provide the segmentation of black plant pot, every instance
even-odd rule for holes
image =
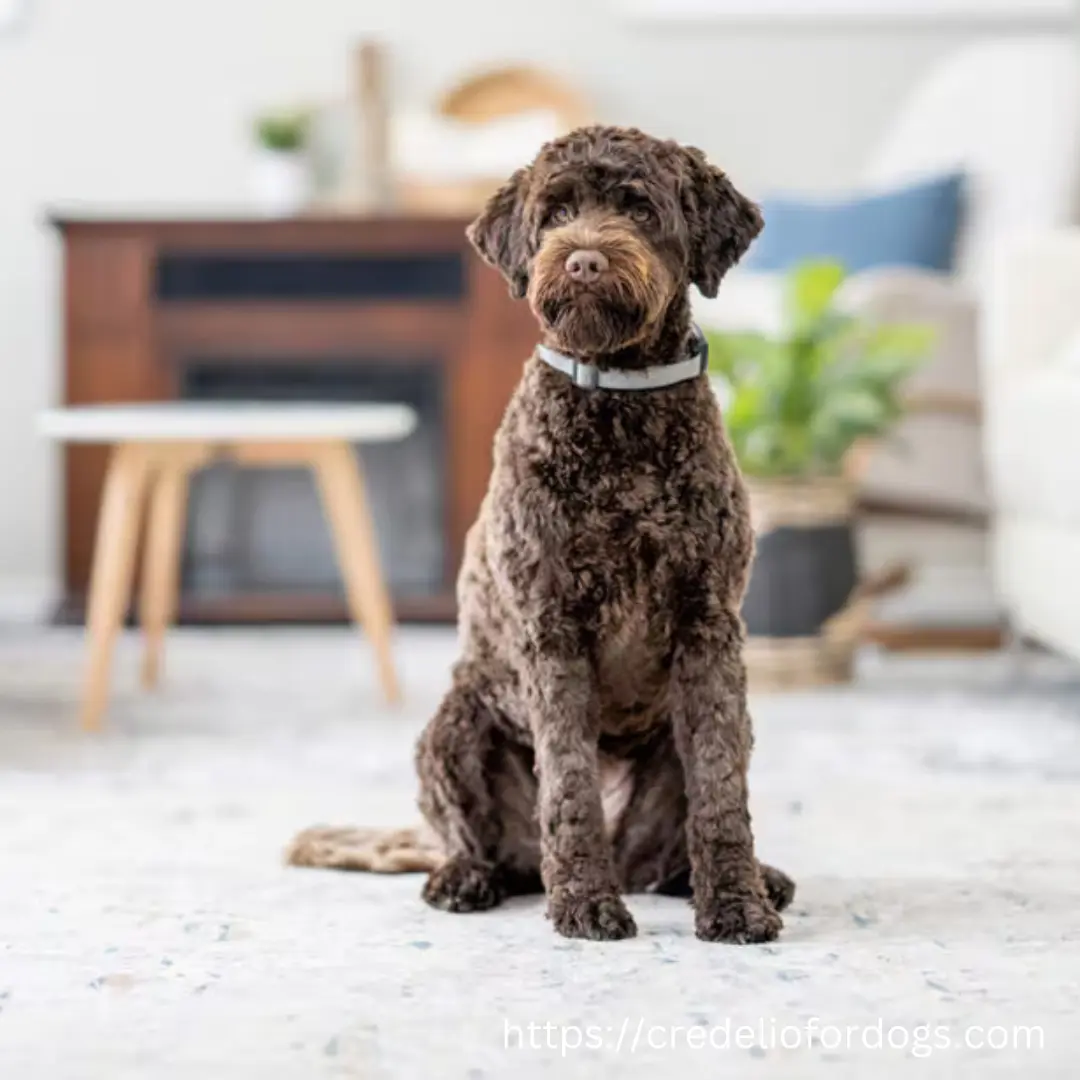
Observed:
[[[820,634],[828,621],[846,606],[858,581],[852,517],[853,497],[847,483],[832,478],[812,481],[776,481],[750,484],[751,507],[756,536],[756,553],[741,611],[750,637],[774,639],[812,638]]]

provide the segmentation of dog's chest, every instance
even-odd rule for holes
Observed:
[[[599,630],[595,644],[595,657],[597,684],[601,697],[601,721],[603,733],[611,735],[628,735],[650,728],[654,722],[657,703],[663,698],[666,687],[672,632],[671,611],[643,581],[633,595],[624,595],[622,604],[614,608]]]
[[[656,474],[627,475],[601,489],[592,510],[583,516],[583,551],[571,554],[572,574],[601,574],[603,603],[598,606],[591,636],[596,673],[604,704],[604,730],[610,734],[626,734],[651,726],[654,703],[663,695],[675,620],[673,584],[683,560],[679,507],[672,502]]]

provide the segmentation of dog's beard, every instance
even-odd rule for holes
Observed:
[[[554,344],[571,354],[594,355],[608,353],[629,346],[646,335],[649,324],[648,313],[641,304],[590,292],[582,292],[575,296],[538,295],[534,310]]]

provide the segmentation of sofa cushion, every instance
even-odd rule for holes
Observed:
[[[989,421],[988,458],[994,485],[992,496],[1000,512],[1080,528],[1080,482],[1077,478],[1077,464],[1080,460],[1080,373],[1059,368],[1012,379],[997,388]]]
[[[888,192],[869,194],[842,201],[811,201],[781,197],[764,199],[761,206],[766,226],[742,262],[746,268],[759,271],[781,271],[810,258],[833,258],[852,273],[879,266],[909,266],[942,272],[952,271],[964,199],[964,175],[957,173],[927,180]]]

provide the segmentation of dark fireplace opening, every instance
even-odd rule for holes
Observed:
[[[223,401],[402,403],[416,411],[418,424],[407,440],[358,447],[385,574],[395,598],[426,595],[443,590],[446,546],[444,391],[441,366],[436,362],[393,362],[345,360],[243,361],[202,357],[185,364],[180,392],[185,399]],[[314,480],[307,469],[243,468],[228,463],[216,465],[193,478],[182,573],[184,597],[201,601],[256,595],[295,594],[341,596],[338,567]]]

